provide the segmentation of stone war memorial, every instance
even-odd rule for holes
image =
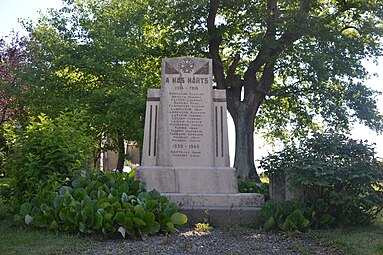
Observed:
[[[191,223],[207,221],[216,225],[243,223],[243,224],[256,223],[256,215],[264,201],[263,195],[255,193],[238,193],[236,170],[230,166],[229,158],[226,101],[226,90],[212,90],[212,60],[203,58],[183,57],[162,59],[161,89],[149,89],[147,95],[144,141],[142,155],[142,165],[136,169],[136,178],[145,182],[148,190],[155,189],[179,205],[180,209],[188,216]]]

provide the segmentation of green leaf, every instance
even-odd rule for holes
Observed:
[[[97,209],[97,214],[100,214],[103,218],[107,212],[102,208],[98,208],[100,209]]]
[[[85,233],[87,232],[87,226],[82,222],[79,223],[79,228],[80,232]]]
[[[174,225],[178,225],[181,226],[187,223],[188,219],[186,215],[182,213],[177,212],[177,213],[172,214],[171,216],[171,220]]]
[[[122,204],[122,206],[124,209],[128,209],[129,211],[134,210],[134,206],[130,203],[128,202],[126,202]]]
[[[109,213],[107,213],[103,218],[103,224],[104,226],[108,224],[112,225],[113,223],[113,219],[112,221],[113,217],[113,214]]]
[[[122,234],[121,235],[125,238],[126,232],[125,228],[121,226],[121,227],[118,228],[118,232]]]
[[[28,214],[26,215],[25,216],[24,220],[25,224],[29,225],[34,219],[33,217]]]
[[[76,200],[80,200],[84,199],[85,196],[87,196],[87,193],[85,189],[83,188],[75,188],[73,192],[74,196],[74,197]]]
[[[77,178],[78,179],[74,179],[72,182],[72,187],[75,188],[79,187],[81,184],[81,179]]]
[[[99,230],[102,225],[103,220],[103,216],[101,214],[97,213],[96,213],[94,217],[94,222],[92,228],[97,230],[98,228]]]
[[[60,220],[65,221],[67,220],[67,216],[69,209],[70,208],[64,208],[60,210],[59,215]]]
[[[82,216],[80,212],[76,213],[76,214],[74,218],[74,223],[75,225],[79,225],[80,223],[81,221],[82,223]]]
[[[172,217],[170,216],[172,215],[178,211],[177,205],[173,202],[172,202],[168,204],[163,209],[164,214],[168,217]]]
[[[102,190],[98,190],[97,194],[97,198],[100,200],[101,199],[105,199],[109,196],[108,195],[106,192]]]
[[[67,220],[72,223],[75,223],[75,219],[77,214],[77,211],[75,211],[69,210],[68,212],[67,210],[66,216],[65,214]]]
[[[91,214],[92,215],[88,215],[86,220],[85,223],[87,227],[92,227],[94,223],[95,217],[95,216]]]
[[[141,205],[137,205],[134,207],[135,215],[135,216],[141,218],[142,220],[145,214],[145,210]]]
[[[158,199],[162,196],[161,195],[157,190],[153,189],[153,190],[149,192],[149,194],[152,198],[153,199]]]
[[[166,222],[166,230],[170,231],[171,233],[175,233],[175,228],[173,223],[172,222],[168,222],[167,224]]]
[[[105,202],[101,204],[100,207],[101,208],[105,210],[106,212],[110,213],[114,213],[114,209],[112,205],[108,202]]]
[[[62,203],[63,199],[63,196],[61,195],[57,195],[54,200],[53,203],[54,208],[58,208]]]
[[[128,174],[128,177],[132,179],[134,178],[135,174],[135,170],[131,170]]]
[[[58,221],[53,220],[50,225],[49,228],[53,230],[57,230],[59,227],[58,223],[56,222]]]
[[[160,229],[160,224],[158,222],[154,222],[149,226],[148,225],[147,230],[149,234],[153,234],[157,233]]]
[[[146,225],[145,221],[142,220],[142,219],[135,217],[133,217],[133,221],[136,225],[141,226],[145,226]]]
[[[70,195],[73,190],[71,187],[66,186],[62,186],[59,190],[59,195],[63,195],[64,196],[67,192],[68,191],[69,191]]]
[[[333,216],[329,214],[325,214],[320,217],[319,222],[321,226],[326,226],[326,225],[328,226],[334,222],[336,218]]]
[[[276,227],[276,223],[274,217],[271,217],[264,223],[263,228],[265,231],[269,231],[274,228]]]
[[[44,213],[48,212],[50,209],[48,205],[44,203],[45,204],[41,204],[40,206],[40,210]]]
[[[127,202],[128,200],[128,195],[124,192],[121,196],[121,201],[123,204]]]
[[[109,194],[108,197],[108,202],[111,204],[113,204],[117,202],[119,203],[119,201],[118,197],[115,197],[111,194]]]
[[[160,198],[160,202],[163,203],[161,204],[168,203],[168,198],[165,196],[161,196]]]
[[[116,232],[116,229],[112,226],[109,226],[102,228],[102,232],[106,235],[108,236]]]
[[[114,211],[119,211],[117,210],[121,209],[121,207],[122,207],[120,202],[117,201],[112,204]]]
[[[41,213],[40,209],[36,206],[33,206],[30,214],[32,217],[36,217],[36,216],[41,214]]]
[[[155,221],[155,217],[154,213],[150,212],[145,212],[144,219],[143,219],[148,226],[153,224]]]
[[[125,182],[124,182],[117,187],[119,188],[117,188],[120,193],[129,193],[129,184]]]
[[[115,222],[120,225],[124,225],[125,221],[125,219],[126,215],[122,212],[117,212],[113,220]]]
[[[34,223],[36,227],[47,227],[48,225],[48,220],[46,216],[44,215],[39,215],[35,217],[34,218]]]
[[[295,223],[290,220],[291,219],[286,219],[284,223],[282,224],[281,229],[286,232],[288,233],[292,233],[293,231],[298,229],[298,228]]]
[[[31,212],[32,208],[32,204],[28,203],[25,203],[21,205],[20,208],[20,214],[24,216],[28,215]]]
[[[125,226],[127,231],[129,230],[133,230],[133,216],[129,217],[131,216],[126,215],[124,223],[124,227]]]
[[[15,216],[14,214],[14,221],[19,224],[21,225],[21,224],[25,223],[25,216],[24,216],[20,214],[16,214]]]

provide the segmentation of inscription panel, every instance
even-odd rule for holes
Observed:
[[[213,148],[213,117],[211,75],[209,71],[211,68],[211,61],[207,59],[183,58],[178,58],[174,59],[164,59],[163,64],[162,87],[161,92],[163,112],[164,129],[167,130],[165,137],[160,137],[165,148],[169,148],[168,155],[163,157],[162,161],[167,165],[178,166],[212,166],[214,162],[212,154]]]

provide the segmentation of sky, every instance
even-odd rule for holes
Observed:
[[[39,15],[39,10],[44,12],[49,8],[59,8],[63,5],[61,0],[0,0],[0,37],[8,35],[11,31],[13,29],[22,33],[23,29],[18,22],[19,19],[36,20]],[[353,138],[358,139],[367,140],[371,143],[376,143],[377,152],[379,157],[383,158],[383,135],[377,135],[366,127],[356,124],[352,133]],[[365,82],[368,86],[383,93],[383,58],[379,59],[380,67],[366,61],[364,66],[372,73],[377,73],[379,77],[375,77]],[[229,138],[231,161],[233,163],[235,139],[234,134],[234,124],[229,120]],[[268,154],[259,154],[260,151],[265,151],[264,148],[265,145],[262,139],[256,138],[255,141],[255,153],[256,158]],[[383,114],[383,95],[377,96],[378,102],[378,107]],[[270,147],[266,146],[267,150],[270,151]]]

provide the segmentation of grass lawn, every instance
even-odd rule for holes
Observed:
[[[345,254],[352,255],[383,255],[383,211],[376,221],[372,224],[367,226],[351,227],[346,227],[334,229],[324,230],[315,230],[311,232],[311,235],[316,238],[323,240],[325,244],[331,245],[336,247]]]
[[[97,245],[96,242],[91,240],[92,239],[76,236],[59,234],[55,234],[51,232],[43,231],[35,229],[30,229],[11,226],[3,221],[0,227],[0,236],[2,237],[0,240],[0,254],[4,255],[17,254],[23,255],[30,254],[80,254],[81,252]]]
[[[60,234],[47,231],[40,229],[33,229],[25,227],[18,227],[13,224],[12,216],[7,209],[7,207],[0,199],[0,254],[5,255],[9,255],[13,254],[22,255],[33,254],[37,255],[46,254],[54,255],[63,254],[80,254],[92,247],[99,245],[95,240],[77,235]]]

